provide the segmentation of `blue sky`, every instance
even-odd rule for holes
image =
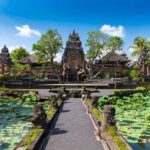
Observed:
[[[25,46],[30,52],[32,48],[32,44],[36,42],[40,37],[41,34],[46,32],[48,28],[57,29],[63,37],[64,46],[70,32],[74,29],[78,32],[83,43],[85,51],[88,49],[85,45],[86,40],[88,31],[97,30],[101,30],[112,35],[118,35],[122,37],[125,42],[124,47],[125,52],[130,56],[130,53],[127,47],[132,44],[133,39],[138,35],[140,35],[149,38],[150,36],[150,0],[78,0],[74,1],[68,0],[0,0],[0,48],[5,44],[12,50],[14,48],[20,46]]]

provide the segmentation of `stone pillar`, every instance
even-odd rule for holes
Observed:
[[[115,115],[115,108],[111,105],[106,105],[104,106],[103,115],[103,116],[102,124],[101,129],[103,133],[107,128],[109,126],[115,126],[116,122],[115,117],[114,119]]]

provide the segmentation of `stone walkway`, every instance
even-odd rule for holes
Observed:
[[[71,98],[68,100],[66,100],[62,110],[56,121],[56,123],[54,126],[54,127],[50,132],[44,143],[40,149],[41,150],[88,150],[104,150],[104,149],[100,141],[97,141],[94,132],[94,128],[92,123],[89,117],[86,113],[86,111],[80,99],[76,98]]]

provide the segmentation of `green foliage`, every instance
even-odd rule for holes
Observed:
[[[23,94],[22,97],[22,101],[25,103],[31,103],[34,102],[32,103],[37,103],[37,99],[38,100],[36,96],[32,93],[26,93],[28,94]]]
[[[101,120],[102,122],[102,116],[97,108],[95,107],[96,108],[92,108],[92,110],[94,114],[100,122]]]
[[[103,53],[110,52],[115,52],[117,50],[123,50],[121,49],[122,47],[124,42],[123,41],[120,37],[114,36],[110,36],[98,30],[94,31],[88,32],[88,39],[86,40],[86,44],[89,48],[89,50],[87,52],[86,57],[89,63],[94,63],[94,62],[97,58],[101,58]]]
[[[147,114],[145,117],[146,120],[150,121],[150,114]]]
[[[53,65],[54,58],[55,58],[57,53],[61,50],[62,46],[62,41],[61,37],[58,32],[59,31],[55,30],[49,29],[46,33],[42,35],[39,41],[35,44],[33,44],[33,46],[32,50],[35,52],[37,59],[38,62],[45,62],[45,63],[49,62]]]
[[[86,99],[85,103],[87,106],[91,104],[90,99]]]
[[[139,71],[137,70],[131,70],[130,75],[131,79],[137,78],[140,79],[141,77],[141,75]]]
[[[109,48],[110,52],[114,52],[113,53],[117,50],[122,50],[122,47],[124,42],[121,38],[116,36],[111,36],[113,37],[110,37],[106,46],[108,50]]]
[[[148,50],[147,55],[147,60],[146,58],[145,63],[146,65],[150,65],[150,41],[149,44],[149,48],[146,50]],[[150,70],[149,71],[150,73]]]
[[[118,135],[116,129],[112,127],[108,127],[107,131],[108,135],[110,135],[111,136],[114,143],[118,146],[119,150],[128,150],[127,146],[125,144]]]
[[[28,133],[26,137],[22,143],[21,145],[26,148],[28,148],[32,145],[31,144],[37,137],[42,130],[43,129],[35,128],[31,128],[31,129]]]
[[[86,40],[86,44],[89,48],[89,50],[87,52],[86,57],[88,61],[92,64],[95,60],[97,57],[101,57],[101,55],[102,55],[104,51],[104,47],[105,47],[107,42],[109,38],[109,36],[98,30],[94,31],[88,32],[88,39]]]
[[[2,74],[0,74],[0,80],[3,80],[4,79],[4,75]]]
[[[17,63],[15,63],[11,68],[12,75],[13,74],[15,75],[20,72],[25,72],[30,70],[30,66],[28,64],[24,65]],[[23,74],[22,73],[22,75],[23,75]]]
[[[146,38],[139,36],[138,36],[134,39],[133,44],[133,45],[128,48],[132,48],[133,50],[131,54],[132,58],[138,57],[138,58],[142,57],[140,55],[142,51],[146,49],[146,50],[150,50],[150,41]]]
[[[10,53],[12,54],[10,54],[13,61],[14,62],[16,62],[28,56],[29,54],[25,48],[21,47],[15,49]]]
[[[122,75],[125,77],[129,77],[131,70],[127,69],[126,69],[122,71]]]
[[[110,97],[112,96],[109,97],[101,96],[98,101],[97,103],[98,107],[100,110],[103,109],[104,105],[109,104],[115,104],[116,100],[117,102],[118,97],[116,96],[114,96]]]

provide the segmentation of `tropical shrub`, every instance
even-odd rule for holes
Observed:
[[[4,75],[0,74],[0,80],[3,80],[4,79]]]
[[[139,71],[137,70],[131,70],[130,75],[131,79],[137,78],[140,79],[141,77],[141,75]]]
[[[37,98],[33,93],[26,93],[28,94],[23,94],[22,97],[22,101],[26,103],[29,103],[34,102],[32,103],[37,102],[38,99]]]
[[[130,76],[130,72],[132,72],[128,69],[122,71],[122,76],[125,77],[129,77]]]

